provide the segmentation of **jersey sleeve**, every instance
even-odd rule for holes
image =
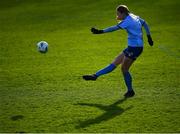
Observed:
[[[122,29],[126,29],[127,28],[129,24],[127,20],[124,20],[120,22],[117,26],[121,28]]]
[[[129,25],[129,20],[127,19],[123,20],[121,22],[114,26],[109,27],[103,30],[104,33],[108,32],[112,32],[120,29],[126,29]]]
[[[109,28],[103,29],[103,31],[104,33],[111,32],[115,31],[120,29],[120,26],[119,28],[116,24],[115,26],[107,27]]]
[[[147,35],[150,35],[150,32],[148,24],[147,25],[146,21],[139,17],[140,22],[142,26],[143,26],[145,30]]]
[[[143,19],[139,17],[140,22],[142,26],[144,25],[145,21],[144,19],[143,21]]]

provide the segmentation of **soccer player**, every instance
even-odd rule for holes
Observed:
[[[127,98],[128,97],[132,97],[136,94],[135,93],[132,86],[132,77],[129,71],[129,69],[131,66],[140,55],[142,53],[143,49],[143,37],[142,28],[143,26],[145,30],[147,35],[149,45],[152,46],[153,46],[153,40],[152,40],[149,28],[146,22],[146,21],[130,12],[127,6],[123,5],[119,5],[116,10],[117,12],[117,20],[120,20],[121,22],[114,26],[112,26],[102,30],[99,30],[95,28],[91,28],[91,32],[94,34],[101,34],[115,31],[120,29],[124,29],[127,31],[128,35],[128,47],[114,59],[114,61],[106,67],[101,70],[97,71],[95,74],[89,75],[85,75],[84,74],[83,79],[88,80],[95,80],[99,77],[103,75],[111,72],[120,64],[121,64],[121,68],[124,78],[125,83],[127,87],[127,92],[123,95]]]

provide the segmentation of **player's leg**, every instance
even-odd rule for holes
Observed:
[[[122,63],[124,57],[124,53],[119,54],[116,58],[115,58],[113,62],[104,68],[100,70],[98,72],[97,71],[95,75],[98,77],[105,74],[112,72],[118,65]]]
[[[112,63],[113,64],[117,66],[120,64],[122,64],[123,60],[125,56],[123,52],[121,53],[116,57]]]
[[[95,74],[91,75],[85,75],[84,74],[83,79],[88,80],[96,80],[99,76],[112,72],[118,65],[122,63],[124,57],[124,53],[122,53],[118,55],[113,62],[104,68],[96,72]]]
[[[124,78],[128,91],[127,92],[124,96],[127,97],[131,97],[135,95],[134,90],[133,92],[132,82],[132,78],[130,72],[129,74],[129,69],[138,56],[142,53],[143,49],[143,47],[130,47],[126,48],[123,52],[125,55],[125,57],[122,64],[121,68]]]
[[[124,96],[126,97],[130,97],[134,96],[135,93],[134,93],[132,85],[132,78],[130,72],[129,74],[129,69],[133,63],[134,61],[134,60],[128,57],[125,57],[122,64],[121,69],[122,72],[124,77],[125,83],[127,87],[128,91],[127,92]]]

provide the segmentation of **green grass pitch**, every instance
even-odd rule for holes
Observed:
[[[139,133],[144,132],[152,133],[159,132],[171,132],[180,133],[180,47],[180,0],[124,0],[37,0],[1,0],[0,3],[0,132],[86,132],[102,133],[105,132],[115,133],[122,132],[135,132]],[[133,13],[138,15],[145,19],[149,24],[151,29],[153,39],[155,44],[151,48],[147,43],[146,35],[144,37],[145,45],[143,53],[131,68],[134,88],[136,92],[136,96],[129,99],[123,99],[123,95],[126,91],[124,80],[119,67],[111,73],[100,78],[95,82],[82,81],[82,75],[93,73],[109,64],[126,46],[127,35],[125,31],[118,31],[111,33],[100,35],[95,35],[91,34],[90,29],[93,25],[99,28],[104,28],[118,23],[115,19],[116,15],[115,9],[120,4],[126,4]],[[42,40],[49,42],[49,49],[48,53],[44,54],[39,53],[36,48],[36,43]]]

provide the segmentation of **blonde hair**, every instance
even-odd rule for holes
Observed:
[[[125,5],[119,5],[116,9],[117,11],[121,13],[125,13],[127,16],[130,12],[127,6]]]

